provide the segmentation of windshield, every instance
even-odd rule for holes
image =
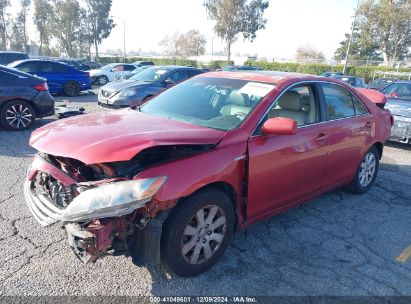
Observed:
[[[384,88],[381,92],[386,95],[390,98],[395,98],[407,100],[411,101],[411,83],[394,83]]]
[[[157,67],[153,68],[149,68],[144,70],[130,78],[130,79],[140,81],[152,82],[157,81],[165,74],[169,71],[169,69],[160,67]]]
[[[110,69],[116,65],[117,64],[110,64],[106,65],[101,68],[102,70],[106,70]]]
[[[141,110],[142,112],[164,117],[171,119],[226,131],[236,128],[248,117],[253,110],[268,93],[273,89],[275,85],[257,82],[251,82],[246,80],[204,77],[195,77],[165,91],[143,106]]]
[[[147,69],[150,66],[141,66],[143,67],[138,67],[130,73],[132,74],[130,75],[134,75],[128,79],[135,80],[141,80],[139,79],[138,79],[137,74],[141,73],[142,71]]]

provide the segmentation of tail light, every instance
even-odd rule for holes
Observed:
[[[45,83],[38,85],[34,86],[34,90],[35,89],[39,91],[47,91],[49,89],[47,83]]]

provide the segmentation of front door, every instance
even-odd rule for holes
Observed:
[[[328,148],[327,144],[328,134],[327,127],[321,123],[319,96],[315,85],[307,84],[293,87],[284,93],[274,104],[264,119],[275,117],[284,117],[291,118],[297,121],[298,127],[297,133],[293,135],[263,135],[257,131],[249,140],[248,148],[249,154],[248,199],[247,210],[247,216],[249,220],[272,212],[293,202],[313,194],[321,190],[328,154]]]

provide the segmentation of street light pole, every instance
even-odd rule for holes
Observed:
[[[349,42],[347,48],[344,65],[343,70],[343,74],[347,73],[346,72],[349,56],[350,49],[352,41],[353,33],[355,28],[356,20],[360,3],[361,0],[358,0],[358,1],[355,13],[354,19],[352,23],[351,32]]]

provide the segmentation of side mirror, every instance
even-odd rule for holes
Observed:
[[[278,117],[274,117],[276,118],[271,118],[266,121],[263,125],[260,131],[264,134],[287,135],[292,135],[296,133],[297,131],[297,123],[295,120],[288,118]]]

